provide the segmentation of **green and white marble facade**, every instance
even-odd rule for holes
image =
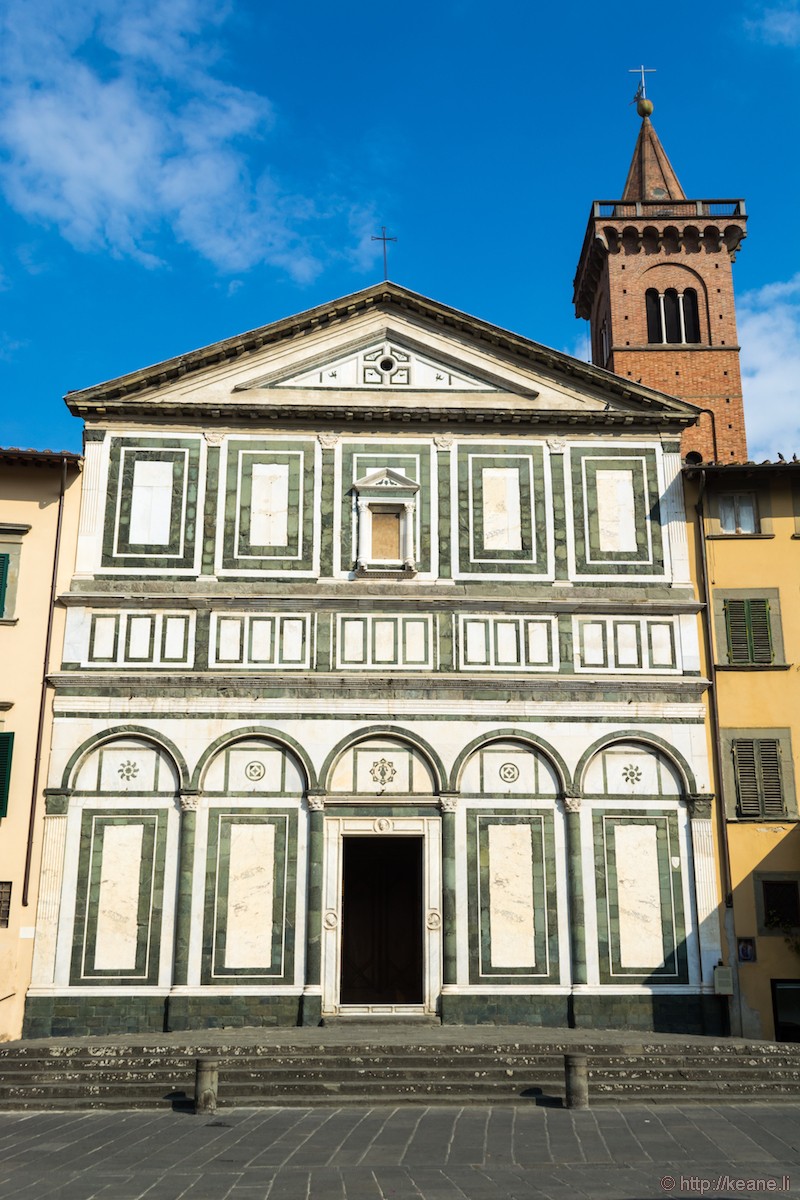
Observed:
[[[342,309],[340,319],[266,327],[258,344],[139,380],[108,407],[101,387],[74,402],[90,422],[76,572],[68,594],[63,667],[56,677],[35,961],[26,1017],[28,1034],[305,1022],[356,1010],[341,1003],[343,857],[346,838],[420,839],[422,858],[422,1003],[359,1005],[359,1013],[438,1013],[443,1020],[715,1030],[713,979],[720,941],[695,597],[690,582],[677,441],[689,408],[525,341],[464,317],[456,331],[449,311],[388,285],[367,305]],[[397,512],[401,536],[396,562],[372,553],[370,521],[379,512]]]

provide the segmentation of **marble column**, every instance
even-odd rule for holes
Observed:
[[[324,818],[324,793],[309,793],[307,799],[309,811],[308,862],[306,928],[306,958],[305,989],[302,1006],[302,1025],[319,1025],[321,1018],[321,934]]]
[[[457,981],[457,911],[456,888],[456,845],[455,828],[458,797],[452,794],[440,795],[442,846],[442,921],[443,943],[443,985],[454,985]]]
[[[584,867],[581,850],[581,797],[566,795],[563,799],[566,816],[566,836],[571,960],[571,978],[573,984],[583,984],[587,982],[586,940],[585,933],[583,871]]]
[[[181,816],[176,904],[174,960],[173,965],[173,986],[183,986],[187,985],[192,913],[192,886],[199,793],[195,790],[183,789],[179,796]]]

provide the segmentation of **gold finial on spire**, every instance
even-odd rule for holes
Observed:
[[[646,68],[642,64],[639,68],[629,69],[629,73],[640,74],[640,81],[633,99],[630,103],[636,103],[638,114],[643,118],[648,117],[652,114],[654,107],[652,102],[646,97],[646,84],[645,77],[646,73],[653,73],[657,70],[654,68]]]

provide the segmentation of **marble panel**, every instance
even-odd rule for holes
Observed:
[[[604,552],[637,552],[635,495],[633,474],[632,470],[597,469],[596,490],[598,517],[599,549]]]
[[[546,664],[550,663],[552,656],[550,641],[550,633],[551,627],[549,622],[539,622],[529,621],[526,626],[527,646],[527,654],[528,662],[532,664]]]
[[[667,623],[661,624],[651,622],[649,626],[651,667],[675,667],[675,658],[673,628],[672,624]]]
[[[655,825],[640,823],[614,826],[614,844],[617,875],[617,897],[619,924],[619,952],[620,966],[624,969],[654,970],[665,965],[657,842],[657,830]]]
[[[297,618],[284,618],[281,622],[281,653],[282,661],[286,663],[301,663],[304,659],[304,643],[305,621]]]
[[[91,656],[93,660],[112,660],[115,656],[115,650],[116,636],[119,618],[115,616],[94,617],[91,647]]]
[[[140,660],[145,661],[151,659],[153,654],[152,636],[153,628],[153,618],[149,616],[130,616],[128,620],[127,641],[127,652],[126,657],[132,660]]]
[[[131,503],[129,529],[129,543],[152,546],[159,545],[169,545],[173,495],[174,463],[170,461],[160,461],[145,459],[137,459],[134,464],[131,494]]]
[[[532,859],[532,831],[529,824],[488,826],[490,958],[492,968],[526,969],[535,967],[535,939]]]
[[[258,546],[288,546],[289,489],[289,464],[255,462],[252,467],[250,526],[250,544]]]
[[[485,549],[498,550],[522,550],[522,521],[519,471],[515,468],[483,468],[482,473],[483,521],[483,541]]]
[[[405,662],[410,664],[425,663],[428,657],[428,625],[426,621],[407,619],[403,625],[404,652],[403,657]]]
[[[250,625],[250,662],[268,662],[272,661],[273,647],[272,643],[273,637],[273,620],[268,618],[253,618]]]
[[[241,618],[220,618],[218,622],[218,641],[217,660],[221,662],[240,662],[242,658],[242,648],[243,622]]]
[[[275,849],[275,826],[266,822],[243,823],[235,822],[230,827],[230,848],[225,938],[225,968],[230,969],[269,967],[272,953]]]
[[[166,617],[164,622],[163,653],[166,660],[177,660],[184,659],[186,652],[186,640],[188,629],[188,619],[182,617]]]
[[[93,970],[130,971],[135,970],[138,938],[138,909],[144,826],[140,824],[106,825],[103,833],[101,874],[97,901],[98,909]]]
[[[629,623],[617,622],[614,627],[616,647],[616,665],[620,667],[628,666],[633,667],[639,666],[641,662],[640,633],[640,625],[636,623]]]

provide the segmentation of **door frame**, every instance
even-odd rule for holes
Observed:
[[[442,979],[441,854],[441,821],[439,817],[382,816],[373,812],[370,816],[324,816],[321,934],[322,995],[322,1014],[382,1015],[419,1013],[435,1014],[438,1008]],[[343,867],[343,838],[358,836],[414,837],[422,839],[423,985],[423,1004],[417,1005],[342,1005],[340,1001]]]

